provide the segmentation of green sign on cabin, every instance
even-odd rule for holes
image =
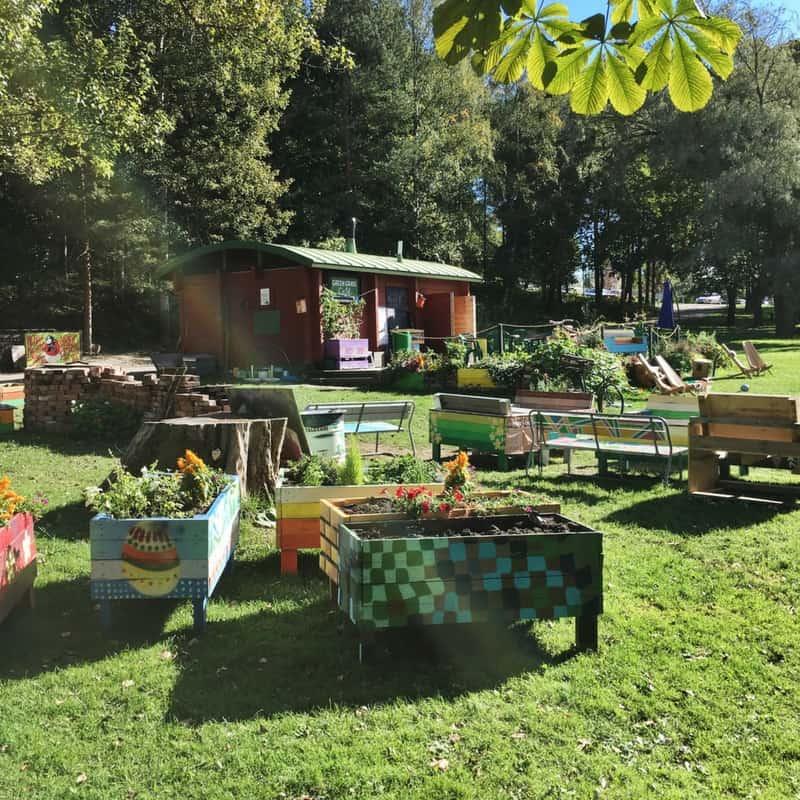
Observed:
[[[359,277],[335,276],[329,277],[329,288],[337,297],[348,298],[355,302],[359,299]]]
[[[266,335],[275,335],[280,333],[280,312],[276,310],[274,311],[270,310],[268,311],[258,311],[253,314],[253,326],[255,334]]]

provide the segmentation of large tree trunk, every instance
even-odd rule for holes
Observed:
[[[735,327],[736,321],[737,286],[734,284],[729,284],[727,287],[727,321],[726,323],[728,327]]]
[[[144,467],[156,463],[161,469],[174,469],[178,457],[183,455],[186,449],[192,450],[210,466],[221,468],[225,473],[239,476],[243,496],[252,493],[273,495],[287,423],[285,418],[263,419],[249,419],[229,416],[211,415],[144,422],[128,447],[122,459],[123,464],[130,472],[137,473]]]
[[[774,298],[774,312],[776,336],[783,338],[791,338],[794,336],[797,317],[797,307],[793,298],[789,297],[789,293],[780,293],[776,292]]]

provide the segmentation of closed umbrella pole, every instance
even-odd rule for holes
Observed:
[[[675,325],[673,311],[673,292],[670,282],[666,280],[663,286],[662,301],[657,326],[662,329],[674,329]]]

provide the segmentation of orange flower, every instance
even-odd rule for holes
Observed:
[[[179,457],[177,460],[177,466],[180,472],[187,474],[194,474],[196,471],[205,470],[207,467],[204,461],[192,451],[188,449],[185,452],[184,457]]]

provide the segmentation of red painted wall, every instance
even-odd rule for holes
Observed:
[[[236,265],[239,271],[221,271],[177,276],[175,284],[180,309],[182,348],[184,352],[207,352],[215,354],[221,363],[231,367],[262,366],[266,364],[307,364],[321,362],[323,353],[319,300],[325,271],[298,266],[270,269],[265,258],[264,269],[257,268],[257,254],[240,253]],[[416,291],[428,295],[469,295],[469,285],[466,281],[422,279],[362,273],[360,290],[365,299],[365,312],[361,335],[369,340],[371,349],[378,350],[378,306],[386,306],[386,287],[402,287],[408,290],[411,315],[411,327],[422,328],[433,325],[430,315],[416,308]],[[253,316],[260,311],[276,311],[280,316],[279,334],[255,334]],[[270,305],[260,306],[260,288],[270,288]],[[447,320],[439,320],[432,335],[446,335]],[[305,299],[306,313],[297,313],[297,302]]]

